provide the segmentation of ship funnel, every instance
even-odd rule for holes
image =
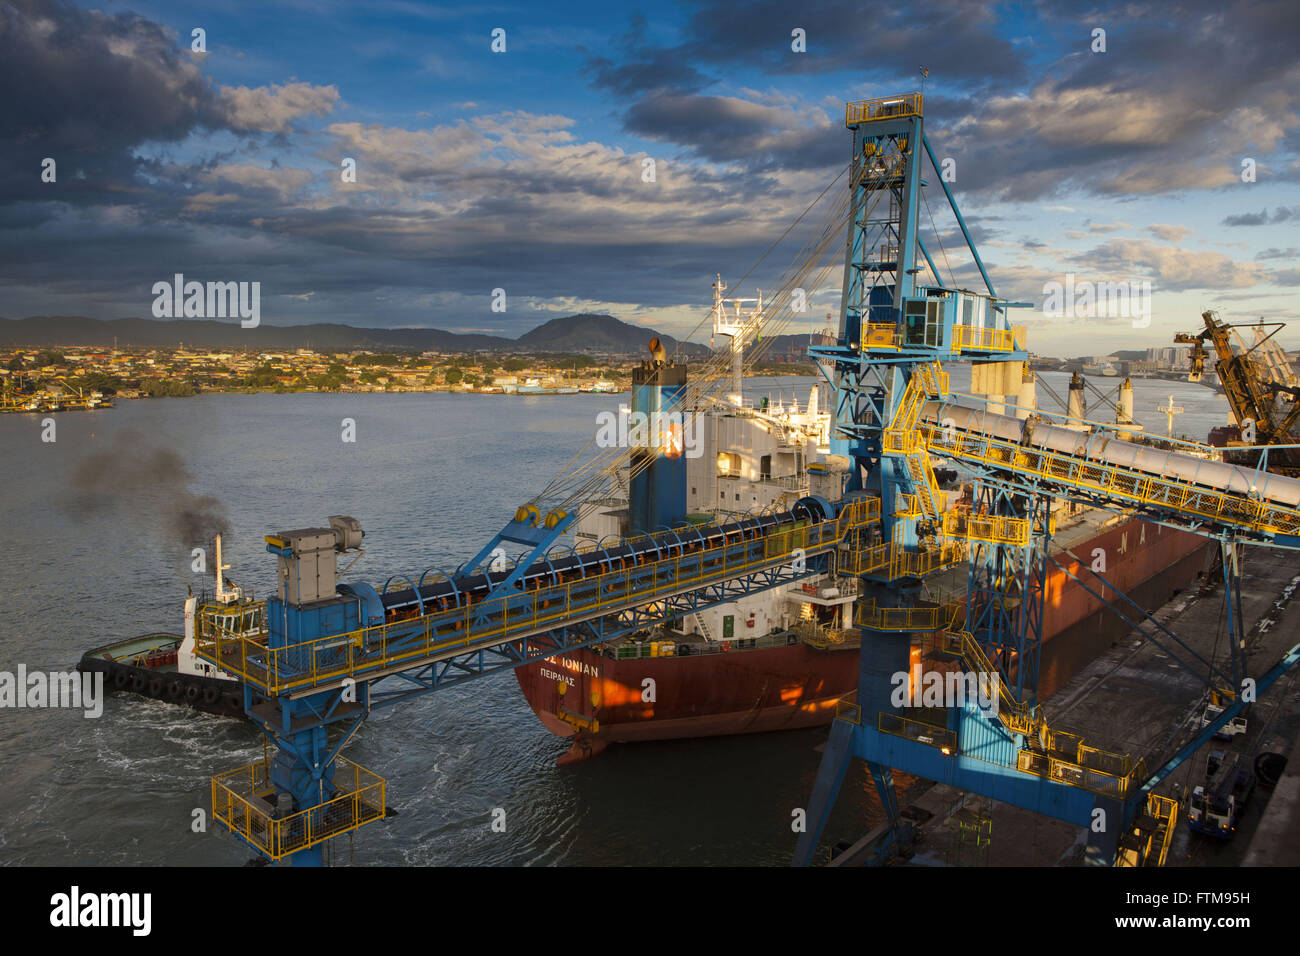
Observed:
[[[667,354],[666,350],[658,337],[650,339],[648,347],[655,365],[660,366],[664,365],[667,361]]]

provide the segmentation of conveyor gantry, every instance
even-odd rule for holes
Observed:
[[[827,571],[838,562],[902,573],[915,564],[878,552],[865,530],[879,519],[879,499],[861,493],[835,505],[816,498],[802,499],[793,512],[662,531],[555,562],[523,560],[513,569],[475,575],[475,561],[464,576],[401,591],[385,611],[383,596],[361,585],[305,591],[306,599],[294,600],[290,586],[267,602],[266,629],[254,632],[227,630],[219,613],[203,617],[196,639],[197,655],[244,681],[245,710],[276,746],[275,758],[212,778],[213,818],[267,857],[311,865],[321,862],[320,844],[386,815],[384,780],[338,756],[372,707],[622,636],[658,621]],[[304,580],[298,548],[310,546],[313,562],[332,538],[328,528],[268,537],[268,550],[280,555],[285,581]],[[565,529],[558,519],[533,541],[537,553]],[[371,694],[371,685],[390,677],[401,678],[397,691]],[[343,738],[331,747],[329,729],[342,724]],[[425,590],[443,591],[453,599],[425,597]],[[383,623],[364,626],[367,616],[379,615]],[[474,599],[473,581],[487,592]],[[509,541],[529,537],[515,528]],[[360,532],[350,517],[339,523]]]
[[[481,602],[281,646],[268,646],[264,636],[228,630],[215,623],[204,629],[197,642],[199,655],[240,678],[264,695],[297,697],[341,687],[344,680],[370,681],[444,661],[521,644],[516,653],[502,653],[503,666],[513,666],[645,628],[668,613],[686,613],[735,598],[735,592],[748,593],[824,572],[821,561],[851,534],[878,519],[878,499],[864,496],[848,502],[835,518],[804,526],[782,526],[764,535],[737,526],[724,544],[704,548],[686,536],[682,553],[607,569],[560,583],[491,595]],[[612,617],[621,617],[617,624],[591,629],[588,636],[558,647],[550,641],[528,648],[528,640],[560,629]],[[803,566],[792,563],[791,554],[801,549]],[[656,612],[643,609],[650,604],[663,604]],[[726,586],[742,580],[734,592]],[[622,563],[612,559],[599,567]]]

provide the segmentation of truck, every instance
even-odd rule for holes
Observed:
[[[1244,714],[1238,714],[1222,726],[1214,735],[1215,739],[1222,740],[1229,740],[1247,731],[1247,719]],[[1198,729],[1203,729],[1208,726],[1224,712],[1225,707],[1212,703],[1206,703],[1200,715]]]
[[[1222,751],[1214,751],[1209,755],[1204,782],[1195,788],[1190,798],[1187,814],[1188,825],[1191,830],[1224,840],[1231,839],[1241,816],[1245,811],[1255,787],[1255,775],[1244,766],[1238,754],[1227,761]]]

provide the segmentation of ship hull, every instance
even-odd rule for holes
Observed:
[[[79,673],[102,673],[106,689],[142,696],[220,716],[244,717],[243,685],[240,681],[179,672],[176,666],[176,653],[183,639],[180,635],[159,632],[108,645],[86,652],[77,666]]]
[[[833,718],[836,700],[857,687],[859,656],[857,649],[820,650],[789,636],[788,645],[691,656],[615,660],[592,650],[580,650],[521,667],[515,672],[525,698],[548,730],[575,743],[561,762],[592,756],[607,744],[795,729],[825,725]],[[1070,548],[1075,558],[1059,553],[1056,560],[1093,590],[1091,594],[1050,562],[1044,595],[1044,638],[1040,661],[1040,697],[1049,694],[1130,630],[1099,598],[1115,604],[1132,620],[1139,613],[1089,573],[1099,550],[1105,555],[1105,579],[1149,611],[1159,607],[1194,580],[1205,565],[1208,543],[1199,536],[1134,520],[1119,523]]]

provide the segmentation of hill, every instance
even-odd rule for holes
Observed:
[[[571,352],[592,351],[643,356],[649,339],[658,336],[672,349],[677,345],[673,337],[605,315],[582,314],[550,320],[515,339],[483,334],[461,334],[439,329],[370,329],[337,324],[286,326],[261,325],[253,329],[243,329],[236,322],[192,319],[178,320],[134,319],[101,320],[78,316],[38,316],[0,321],[0,346],[103,346],[175,348],[181,342],[190,347],[219,348],[352,350],[357,349],[461,352],[482,351],[505,352]],[[691,355],[707,354],[707,347],[686,342],[685,351]]]

